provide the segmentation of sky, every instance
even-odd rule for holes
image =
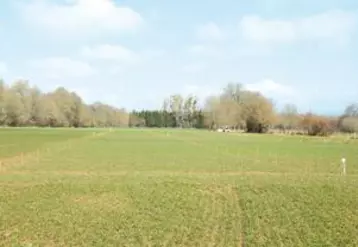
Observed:
[[[184,0],[178,1],[158,0],[0,0],[0,76],[8,84],[23,78],[46,92],[61,86],[77,92],[88,104],[97,100],[127,109],[160,108],[164,98],[174,93],[197,95],[203,102],[206,97],[220,92],[228,82],[240,83],[248,90],[257,90],[273,100],[279,109],[286,103],[295,104],[301,112],[312,111],[323,114],[340,114],[349,103],[358,102],[358,0],[249,0]]]

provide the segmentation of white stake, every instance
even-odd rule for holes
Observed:
[[[343,172],[343,175],[346,175],[346,160],[347,159],[343,158],[341,160]]]

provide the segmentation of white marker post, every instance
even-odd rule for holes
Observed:
[[[347,159],[343,158],[341,160],[342,165],[343,175],[346,175],[346,160]]]

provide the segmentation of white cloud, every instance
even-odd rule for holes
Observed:
[[[166,55],[168,55],[167,51],[166,51],[163,49],[151,49],[149,50],[145,50],[140,52],[141,56],[141,58],[147,61],[153,61],[153,59],[158,59],[162,58]]]
[[[166,52],[163,50],[157,50],[153,49],[147,50],[142,50],[136,51],[120,45],[102,44],[101,45],[91,46],[85,46],[80,49],[79,54],[80,55],[87,60],[89,60],[105,69],[107,74],[108,73],[111,75],[117,75],[122,74],[132,67],[135,66],[137,70],[141,65],[148,65],[149,63],[153,63],[154,60],[162,58]]]
[[[264,20],[257,16],[245,16],[240,23],[242,32],[244,37],[251,40],[255,41],[264,42],[270,42],[274,41],[279,42],[291,41],[295,39],[296,34],[294,28],[293,23],[286,21],[268,20]]]
[[[186,84],[185,86],[184,84],[183,91],[182,89],[184,95],[191,94],[201,96],[206,96],[215,95],[219,93],[218,89],[207,86],[201,86],[193,84]]]
[[[201,55],[214,56],[218,56],[222,54],[221,50],[217,47],[210,45],[193,45],[188,48],[188,52],[195,55]]]
[[[330,11],[315,15],[298,19],[285,20],[273,19],[264,19],[258,16],[252,15],[243,17],[240,23],[240,27],[243,37],[249,40],[253,41],[266,43],[283,42],[290,42],[304,40],[315,40],[319,39],[334,40],[339,40],[337,41],[346,40],[353,33],[358,19],[354,13],[336,10],[334,11]]]
[[[40,70],[41,74],[49,78],[53,79],[57,79],[69,77],[75,78],[84,77],[95,75],[98,72],[93,68],[86,62],[74,60],[70,58],[66,57],[52,57],[33,61],[30,62],[30,66],[35,69]]]
[[[264,80],[254,83],[249,83],[244,85],[244,88],[250,91],[256,91],[260,92],[267,97],[269,97],[279,101],[281,103],[293,102],[293,104],[296,100],[295,95],[298,95],[297,90],[290,86],[283,84],[278,83],[270,79],[264,79]]]
[[[207,65],[203,63],[199,63],[200,62],[196,63],[191,63],[184,66],[183,65],[182,71],[186,73],[196,73],[201,72],[206,69]]]
[[[349,35],[353,33],[357,22],[357,17],[354,13],[339,11],[332,11],[328,12],[302,19],[300,23],[300,29],[303,38],[337,38],[341,36]]]
[[[200,39],[206,40],[210,40],[219,41],[224,39],[225,37],[224,33],[223,32],[219,27],[218,25],[212,22],[209,22],[209,23],[199,26],[197,32],[197,37]]]
[[[74,35],[92,34],[97,32],[102,34],[105,32],[114,32],[132,30],[136,29],[143,21],[141,15],[129,7],[119,6],[112,0],[67,0],[66,3],[55,3],[54,1],[46,0],[31,0],[30,3],[23,3],[18,5],[20,12],[27,22],[32,23],[45,28],[54,33],[67,33]]]
[[[0,61],[0,76],[6,73],[7,73],[8,69],[6,64],[7,63]]]
[[[209,48],[203,45],[192,45],[194,46],[190,46],[188,49],[189,52],[192,53],[203,53],[207,51],[208,49]]]
[[[126,64],[137,64],[150,61],[163,57],[167,53],[163,50],[155,50],[155,49],[135,51],[120,45],[102,44],[95,46],[85,46],[80,49],[80,54],[87,59],[98,60],[105,60],[113,62],[121,65]]]
[[[210,96],[217,95],[222,91],[221,88],[215,87],[208,85],[187,84],[186,84],[182,89],[180,93],[183,95],[195,95],[199,100],[199,104],[204,104],[205,100]]]
[[[102,45],[94,46],[92,47],[86,46],[82,48],[80,52],[82,56],[92,59],[106,60],[123,63],[134,63],[138,61],[140,56],[133,51],[125,47],[118,45],[114,45],[104,44]]]
[[[116,90],[114,93],[112,89],[112,91],[102,87],[103,86],[93,87],[87,87],[89,86],[84,87],[72,86],[70,85],[66,87],[68,90],[76,92],[86,103],[92,103],[97,101],[101,101],[103,103],[114,105],[118,105],[118,95],[119,91]],[[99,95],[105,95],[105,97],[99,99]]]

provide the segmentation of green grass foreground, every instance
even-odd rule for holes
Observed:
[[[358,246],[358,141],[348,142],[339,137],[321,138],[225,133],[215,133],[206,131],[133,129],[113,130],[90,129],[86,130],[56,129],[0,129],[0,246],[316,246]],[[344,156],[347,160],[347,176],[341,176],[340,160]]]

